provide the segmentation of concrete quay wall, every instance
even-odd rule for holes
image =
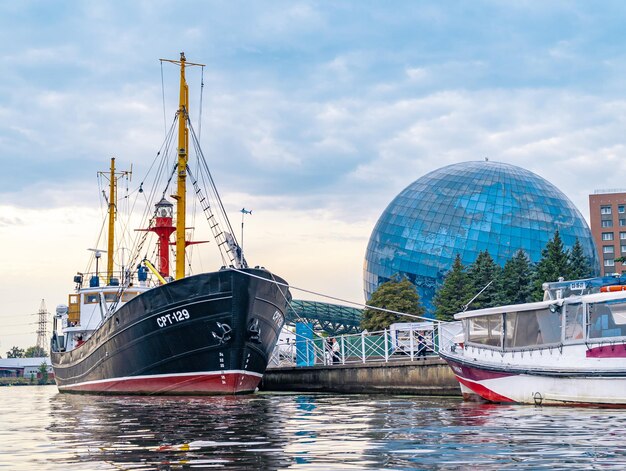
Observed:
[[[448,365],[442,359],[435,358],[417,361],[400,361],[360,364],[304,367],[292,367],[270,368],[265,372],[260,389],[266,391],[321,392],[399,394],[416,395],[461,396],[460,387]]]

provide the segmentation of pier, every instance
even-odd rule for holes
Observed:
[[[266,391],[327,392],[340,393],[363,393],[400,394],[426,396],[461,396],[459,385],[448,365],[442,360],[436,357],[431,357],[421,360],[401,360],[339,365],[325,365],[302,367],[269,367],[263,378],[260,389]]]
[[[279,344],[275,350],[259,389],[266,391],[402,394],[425,396],[461,396],[459,384],[447,363],[439,358],[438,351],[444,345],[449,345],[460,331],[460,323],[442,323],[434,321],[426,322],[393,324],[391,328],[378,332],[342,335],[328,339],[299,337],[290,342]]]

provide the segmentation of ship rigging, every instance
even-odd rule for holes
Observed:
[[[130,177],[131,172],[116,172],[114,157],[108,170],[109,194],[107,203],[108,233],[107,251],[95,249],[96,273],[87,272],[88,286],[82,273],[75,276],[76,292],[69,295],[68,305],[57,308],[51,350],[57,385],[62,392],[89,392],[105,394],[229,394],[253,391],[262,376],[283,324],[291,297],[283,279],[262,268],[249,268],[230,223],[189,116],[188,87],[185,72],[187,67],[203,65],[187,62],[182,52],[179,60],[162,60],[180,66],[179,105],[173,122],[151,168],[155,170],[149,196],[144,189],[145,177],[135,192],[136,199],[141,195],[154,202],[145,206],[139,236],[133,238],[128,263],[121,261],[121,276],[114,276],[115,253],[122,252],[131,234],[126,228],[117,247],[113,222],[117,219],[117,181],[119,176]],[[194,241],[187,237],[187,179],[189,179],[221,256],[222,270],[193,275],[186,254],[186,247],[207,241]],[[157,235],[156,252],[159,263],[153,263],[147,252],[150,232]],[[107,252],[106,281],[102,283],[97,265],[102,252]],[[170,244],[175,247],[175,275],[170,274]],[[192,170],[189,164],[190,143],[196,155],[197,170]],[[175,133],[177,137],[174,166],[168,161]],[[165,188],[159,195],[155,189],[164,179]],[[175,193],[171,194],[174,177],[176,181]],[[175,234],[175,241],[170,243],[170,236]]]

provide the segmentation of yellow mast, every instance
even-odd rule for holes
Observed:
[[[117,209],[117,182],[119,176],[132,176],[132,165],[131,170],[118,172],[116,176],[115,165],[115,158],[112,156],[109,172],[100,171],[97,173],[109,179],[108,223],[108,237],[107,258],[107,267],[106,284],[109,285],[113,277],[115,242],[115,224]],[[100,252],[96,249],[94,249],[98,254],[98,258]]]
[[[185,248],[186,236],[185,232],[186,222],[186,168],[188,160],[188,133],[186,116],[188,112],[188,88],[185,77],[185,65],[186,59],[183,51],[180,55],[180,91],[178,117],[179,123],[178,141],[177,188],[176,201],[177,199],[176,226],[176,279],[184,278],[185,274]]]
[[[199,66],[204,67],[204,64],[200,64],[187,62],[185,57],[184,52],[180,52],[180,61],[164,59],[160,60],[180,65],[180,88],[178,118],[179,122],[178,137],[177,185],[177,194],[171,196],[177,200],[176,217],[176,264],[175,269],[176,273],[175,278],[178,279],[184,278],[185,274],[185,258],[186,236],[185,232],[186,220],[186,178],[187,174],[186,170],[188,159],[188,130],[187,125],[188,103],[188,87],[185,76],[185,67],[194,66]]]
[[[108,239],[107,266],[107,273],[106,284],[110,283],[113,276],[114,240],[114,232],[116,204],[117,199],[116,194],[117,187],[115,173],[115,157],[111,158],[110,175],[109,202],[108,220],[109,218]]]

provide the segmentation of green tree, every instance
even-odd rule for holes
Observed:
[[[43,349],[37,346],[32,346],[28,348],[27,348],[24,354],[24,357],[28,358],[43,357],[47,356],[46,351]]]
[[[542,252],[542,257],[536,267],[536,272],[534,292],[534,299],[539,300],[543,299],[543,290],[542,285],[546,282],[553,282],[558,281],[559,277],[567,277],[569,273],[568,253],[566,252],[558,230],[556,230],[553,238],[549,240]]]
[[[568,273],[566,278],[572,280],[588,278],[594,275],[589,259],[585,255],[581,244],[578,238],[576,238],[574,246],[568,255]]]
[[[451,268],[445,277],[443,283],[437,291],[433,299],[433,303],[435,307],[435,317],[440,320],[446,321],[450,321],[454,320],[453,315],[463,310],[465,304],[471,299],[472,295],[470,290],[469,279],[465,268],[462,263],[460,255],[457,254]]]
[[[46,362],[42,362],[42,364],[40,365],[38,370],[40,374],[40,377],[38,381],[38,384],[43,385],[47,384],[49,376],[48,373],[48,366]]]
[[[501,285],[502,302],[506,304],[519,304],[532,301],[533,297],[533,266],[530,260],[524,251],[520,249],[511,259],[506,262],[502,272],[502,287]]]
[[[18,346],[13,346],[7,353],[7,358],[23,358],[24,356],[24,350],[17,347]]]
[[[413,315],[422,316],[424,313],[424,309],[420,304],[419,296],[415,287],[408,279],[404,278],[400,280],[395,276],[389,281],[381,284],[372,295],[368,303],[369,306],[378,307]],[[366,308],[363,312],[361,323],[361,328],[365,330],[374,331],[385,329],[391,324],[397,322],[407,322],[416,321],[411,317],[398,315],[370,308]]]
[[[473,310],[478,309],[496,306],[502,304],[501,287],[501,267],[495,263],[487,249],[478,255],[475,261],[470,267],[468,271],[469,284],[471,287],[471,294],[474,296],[483,290],[472,302],[469,308]]]

